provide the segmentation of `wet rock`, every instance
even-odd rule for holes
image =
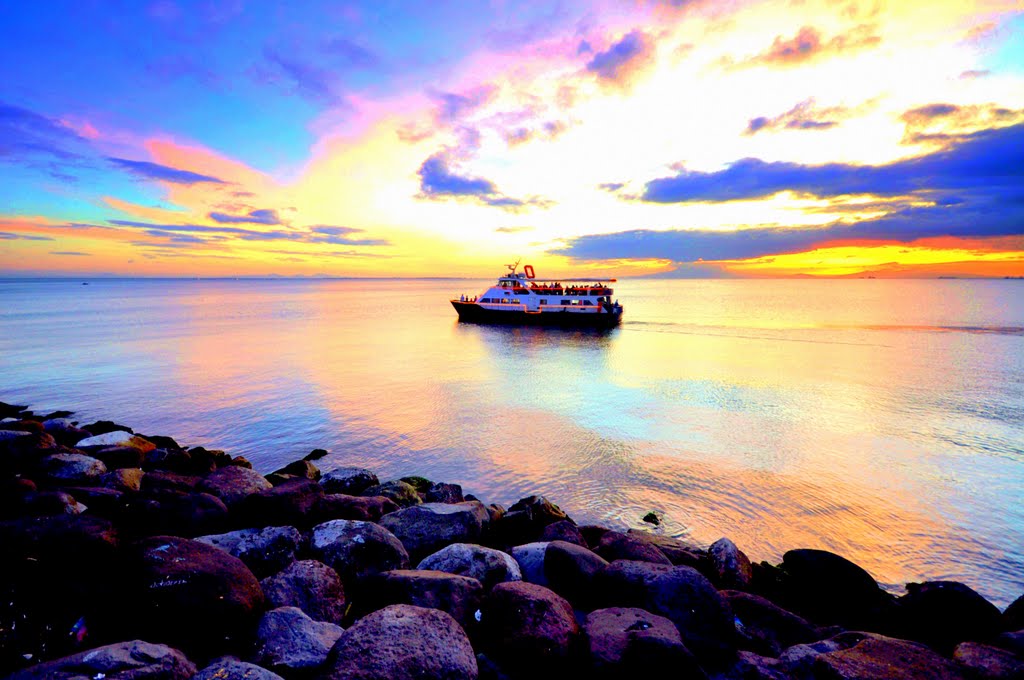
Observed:
[[[229,466],[217,470],[208,475],[197,487],[199,491],[206,492],[218,497],[222,500],[229,509],[240,503],[247,497],[255,493],[273,488],[271,484],[259,473],[249,469],[235,466]]]
[[[516,669],[543,669],[546,673],[561,668],[568,659],[572,645],[580,632],[571,606],[566,600],[547,588],[520,581],[496,584],[487,597],[482,608],[481,626],[490,649],[495,658]]]
[[[708,550],[708,556],[714,578],[712,580],[719,588],[726,589],[745,590],[749,588],[752,577],[751,563],[747,556],[728,538],[723,537],[711,545]]]
[[[543,529],[539,537],[539,541],[562,541],[575,544],[586,548],[588,545],[576,524],[570,520],[561,520],[548,525]]]
[[[882,591],[872,577],[859,566],[840,556],[827,551],[810,549],[798,549],[785,553],[781,567],[785,574],[784,591],[785,606],[819,624],[838,624],[848,628],[882,631],[890,629],[895,618],[893,598]]]
[[[185,475],[199,477],[193,473],[192,456],[187,450],[179,449],[172,449],[158,448],[145,454],[142,463],[143,469],[147,471],[165,471]]]
[[[634,529],[627,530],[627,535],[647,542],[655,546],[676,566],[689,566],[702,571],[705,565],[703,551],[679,539]]]
[[[141,488],[144,492],[171,490],[185,492],[193,492],[203,479],[193,475],[186,475],[160,470],[147,471],[141,482]]]
[[[296,555],[303,545],[303,537],[296,528],[288,526],[236,530],[222,534],[201,536],[194,539],[223,550],[244,562],[257,577],[262,577],[277,573],[295,561]]]
[[[647,513],[643,516],[642,521],[649,523],[656,526],[660,525],[661,519],[657,512],[652,511]]]
[[[196,674],[196,667],[182,652],[162,644],[153,644],[139,640],[115,643],[37,665],[9,676],[8,680],[83,680],[87,679],[130,680],[149,678],[164,680],[187,680]]]
[[[361,495],[368,496],[383,496],[390,499],[402,508],[418,504],[423,501],[414,487],[406,482],[398,480],[395,480],[368,487],[361,492]]]
[[[90,455],[104,462],[108,470],[112,470],[126,468],[139,468],[144,466],[146,457],[152,452],[145,454],[137,448],[131,447],[122,447],[114,446],[96,449],[90,449]]]
[[[93,436],[107,434],[111,432],[126,432],[130,434],[135,433],[132,428],[118,424],[114,422],[105,420],[101,420],[90,424],[82,425],[82,428],[90,432]]]
[[[189,448],[190,465],[187,471],[191,474],[207,475],[215,470],[231,466],[234,460],[225,451],[213,449],[209,450],[200,446]],[[244,465],[235,465],[235,467],[247,467]]]
[[[372,471],[357,467],[345,467],[335,469],[322,474],[320,481],[321,485],[327,494],[361,495],[365,489],[379,484],[378,478]]]
[[[326,680],[475,680],[478,676],[478,668],[473,649],[464,631],[451,616],[438,610],[405,605],[392,605],[363,617],[342,634],[332,651],[327,667],[322,676]]]
[[[941,656],[924,645],[870,633],[849,632],[832,637],[830,642],[839,649],[815,655],[810,660],[810,677],[865,680],[916,679],[927,680],[963,680],[963,675],[957,664]]]
[[[704,675],[693,656],[683,644],[679,633],[672,621],[641,609],[631,608],[610,608],[595,611],[589,614],[583,627],[590,664],[599,678],[662,676],[668,668],[674,677],[700,678]]]
[[[301,560],[293,563],[278,573],[261,581],[261,585],[268,607],[273,608],[289,606],[298,607],[314,620],[338,624],[342,622],[346,607],[346,597],[340,577],[333,569],[316,560]]]
[[[96,485],[119,491],[134,493],[141,490],[141,484],[144,474],[142,468],[122,468],[100,475],[96,480]]]
[[[391,500],[382,496],[353,496],[342,494],[326,494],[319,502],[316,509],[316,515],[320,523],[334,519],[345,519],[378,522],[385,514],[397,511],[399,507]]]
[[[385,528],[375,523],[350,520],[332,520],[314,527],[310,549],[315,557],[334,569],[347,585],[351,585],[381,572],[409,568],[408,554],[399,540]]]
[[[489,589],[499,583],[510,581],[520,581],[522,577],[518,564],[509,554],[474,544],[457,543],[448,546],[422,560],[418,565],[417,569],[435,570],[474,578],[481,582],[485,589]]]
[[[569,519],[565,512],[542,496],[529,496],[514,503],[503,516],[492,524],[492,530],[495,538],[500,544],[511,546],[537,541],[544,528],[553,523]]]
[[[776,657],[785,649],[794,645],[812,642],[818,639],[816,627],[804,619],[779,607],[765,598],[752,594],[734,590],[724,590],[719,592],[726,598],[734,615],[737,630],[748,649],[759,654]]]
[[[308,460],[299,460],[291,463],[275,471],[275,474],[288,475],[316,481],[321,478],[321,472],[318,467]]]
[[[435,483],[426,490],[425,495],[425,502],[430,503],[461,503],[465,501],[461,485],[448,483]]]
[[[159,536],[140,540],[128,550],[127,571],[135,576],[135,587],[129,598],[132,603],[134,618],[133,627],[146,637],[174,644],[187,651],[192,650],[201,655],[236,647],[250,636],[264,605],[263,593],[256,578],[243,562],[223,551],[198,541],[168,536]]]
[[[6,402],[0,402],[0,419],[13,417],[17,417],[22,412],[26,410],[27,406],[18,405],[5,403]]]
[[[76,447],[82,449],[93,447],[99,448],[116,447],[134,448],[144,453],[157,448],[153,443],[139,436],[127,431],[113,431],[91,436],[77,442]]]
[[[617,560],[595,576],[595,587],[608,605],[640,608],[670,619],[676,624],[687,648],[701,659],[719,660],[733,652],[735,628],[732,613],[726,601],[703,575],[690,567],[665,565],[639,561]]]
[[[609,563],[591,550],[577,545],[561,541],[554,541],[549,544],[545,554],[544,568],[548,586],[578,607],[589,608],[594,604],[595,592],[594,583],[596,575],[607,567]]]
[[[221,657],[211,663],[196,674],[191,680],[283,680],[281,676],[257,665],[241,661],[234,657]]]
[[[513,547],[509,552],[519,566],[524,581],[547,587],[548,585],[545,569],[545,555],[550,542],[535,542]]]
[[[965,642],[956,646],[952,658],[966,670],[969,677],[987,680],[992,680],[1006,678],[1024,678],[1024,658],[1006,650],[991,646],[974,642]]]
[[[190,493],[174,491],[149,492],[145,497],[128,501],[120,519],[122,524],[138,535],[172,535],[190,537],[220,533],[228,529],[229,513],[227,506],[218,498],[206,493]]]
[[[375,610],[394,604],[404,604],[440,610],[450,615],[467,631],[476,627],[476,615],[480,608],[483,595],[483,588],[480,582],[474,578],[438,571],[437,570],[397,570],[382,573],[372,579],[367,599],[361,608],[365,611]]]
[[[17,504],[12,506],[9,515],[13,517],[66,515],[76,515],[86,511],[87,505],[78,501],[70,492],[45,490],[29,492],[20,497]]]
[[[286,524],[306,528],[318,522],[317,508],[324,495],[323,490],[318,483],[304,478],[297,478],[283,482],[278,485],[252,494],[237,504],[238,512],[248,526],[261,526]]]
[[[303,458],[303,460],[310,461],[318,460],[327,456],[329,452],[326,450],[317,448],[313,450]]]
[[[928,644],[945,653],[951,652],[956,643],[967,640],[981,640],[991,638],[1001,630],[1001,616],[999,610],[971,588],[959,582],[937,581],[907,584],[907,593],[899,601],[904,613],[908,635],[912,639]]]
[[[41,422],[25,418],[17,420],[6,420],[0,423],[0,430],[17,431],[32,433],[37,434],[41,434],[45,431]]]
[[[404,508],[381,517],[380,523],[400,540],[412,559],[416,561],[439,550],[443,547],[455,543],[474,543],[480,539],[487,516],[486,508],[477,500],[457,504],[437,503],[427,503]]]
[[[123,510],[125,505],[126,493],[120,490],[102,487],[65,487],[64,491],[71,496],[74,503],[79,508],[74,512],[80,512],[87,509],[89,513],[109,519],[115,519]]]
[[[253,659],[260,665],[285,675],[292,675],[311,672],[324,664],[332,647],[344,631],[339,625],[313,620],[297,607],[281,607],[267,612],[261,619],[256,633],[257,649]]]
[[[139,436],[153,443],[155,447],[167,450],[178,450],[183,448],[172,437],[160,435],[156,435],[140,434]]]
[[[108,471],[106,467],[100,460],[82,454],[64,453],[59,453],[47,457],[40,461],[40,472],[47,479],[53,482],[64,483],[87,483],[95,480]]]
[[[424,494],[435,484],[430,480],[421,476],[407,476],[399,478],[399,480],[412,486],[418,494]]]
[[[1024,629],[1024,595],[1019,597],[1004,610],[1002,617],[1003,619],[1002,623],[1004,630],[1013,631]]]
[[[44,431],[54,437],[57,442],[64,445],[72,446],[91,435],[88,431],[77,427],[74,422],[67,418],[55,418],[42,421],[42,426]]]
[[[649,562],[657,564],[671,565],[671,561],[665,556],[663,552],[651,543],[639,539],[630,535],[615,531],[609,531],[603,535],[594,551],[606,560],[610,562],[621,559]]]

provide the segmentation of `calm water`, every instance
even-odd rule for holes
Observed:
[[[727,534],[754,559],[776,560],[790,547],[821,547],[849,556],[886,584],[941,578],[962,579],[1003,607],[1024,590],[1024,281],[620,281],[615,292],[627,311],[623,327],[606,334],[461,325],[446,299],[480,292],[485,281],[90,281],[0,281],[0,399],[42,410],[72,408],[83,421],[108,417],[147,431],[244,455],[266,473],[319,447],[332,451],[320,467],[359,464],[388,479],[410,473],[463,484],[466,491],[505,505],[531,493],[545,493],[579,521],[641,527],[640,517],[653,508],[665,516],[664,531],[705,544]]]

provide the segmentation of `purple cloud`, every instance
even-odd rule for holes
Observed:
[[[108,156],[107,160],[132,173],[143,178],[188,185],[204,183],[228,184],[224,181],[214,177],[146,161],[138,161]]]
[[[652,43],[646,34],[637,29],[629,33],[605,51],[595,54],[586,66],[587,70],[597,75],[599,79],[610,81],[618,81],[629,73],[636,66],[647,58],[652,50]]]

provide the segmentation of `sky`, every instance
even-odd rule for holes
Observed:
[[[548,2],[312,2],[79,0],[66,2],[0,4],[0,276],[494,276],[519,258],[543,276],[796,277],[1024,276],[1024,7],[1019,0],[830,1],[750,2],[718,0]]]

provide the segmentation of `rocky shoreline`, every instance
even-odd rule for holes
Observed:
[[[382,482],[365,468],[318,469],[322,449],[264,476],[245,459],[200,447],[184,448],[169,437],[141,434],[111,421],[78,424],[68,412],[41,414],[0,402],[0,595],[0,675],[20,679],[311,679],[633,678],[656,674],[677,678],[1024,678],[1024,596],[1002,612],[967,585],[954,582],[909,583],[902,598],[887,593],[861,568],[833,552],[792,549],[779,565],[752,562],[726,537],[705,548],[650,532],[578,524],[545,497],[525,497],[507,509],[463,494],[460,485],[410,477]]]

